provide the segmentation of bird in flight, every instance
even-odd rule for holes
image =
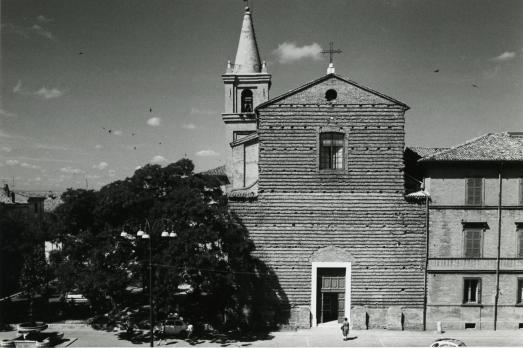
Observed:
[[[149,112],[152,112],[152,108],[151,109],[150,107]]]
[[[475,84],[472,84],[473,87],[478,88],[479,88],[479,86]]]
[[[432,72],[437,73],[440,71],[440,70],[441,69],[437,69]]]

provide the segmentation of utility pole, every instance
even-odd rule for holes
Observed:
[[[499,295],[500,265],[501,230],[502,212],[502,174],[503,162],[500,162],[498,169],[499,184],[498,205],[498,235],[497,246],[496,269],[496,285],[495,292],[494,315],[494,322],[493,329],[496,330],[497,328],[497,321],[498,307]]]

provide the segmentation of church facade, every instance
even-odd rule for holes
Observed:
[[[223,79],[225,87],[225,111],[222,115],[231,152],[227,162],[226,172],[231,184],[227,192],[231,208],[244,224],[256,246],[256,254],[275,274],[286,308],[275,321],[295,327],[308,327],[348,317],[354,328],[422,329],[424,324],[425,262],[425,206],[405,200],[404,153],[405,143],[404,114],[410,108],[401,102],[336,74],[333,65],[329,66],[328,73],[287,93],[270,99],[271,77],[260,58],[250,11],[246,9],[234,64],[228,63]]]

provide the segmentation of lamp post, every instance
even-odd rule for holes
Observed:
[[[158,223],[167,221],[174,225],[173,221],[166,218],[162,218],[154,221],[152,226],[146,218],[145,228],[150,232],[148,233],[140,228],[139,229],[135,237],[148,240],[149,258],[148,256],[149,279],[149,308],[150,330],[150,347],[154,347],[153,322],[153,306],[152,283],[152,240],[151,236],[154,228]],[[178,236],[172,229],[169,233],[165,228],[161,233],[161,238],[174,238]],[[126,238],[133,238],[133,236],[122,229],[120,236]]]

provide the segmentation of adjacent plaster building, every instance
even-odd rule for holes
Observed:
[[[418,157],[419,168],[425,179],[425,189],[430,195],[430,221],[428,249],[427,310],[427,329],[436,329],[436,321],[441,321],[445,329],[455,329],[471,328],[488,329],[498,328],[505,329],[523,328],[523,133],[506,132],[485,135],[449,149],[430,149],[410,148]]]

